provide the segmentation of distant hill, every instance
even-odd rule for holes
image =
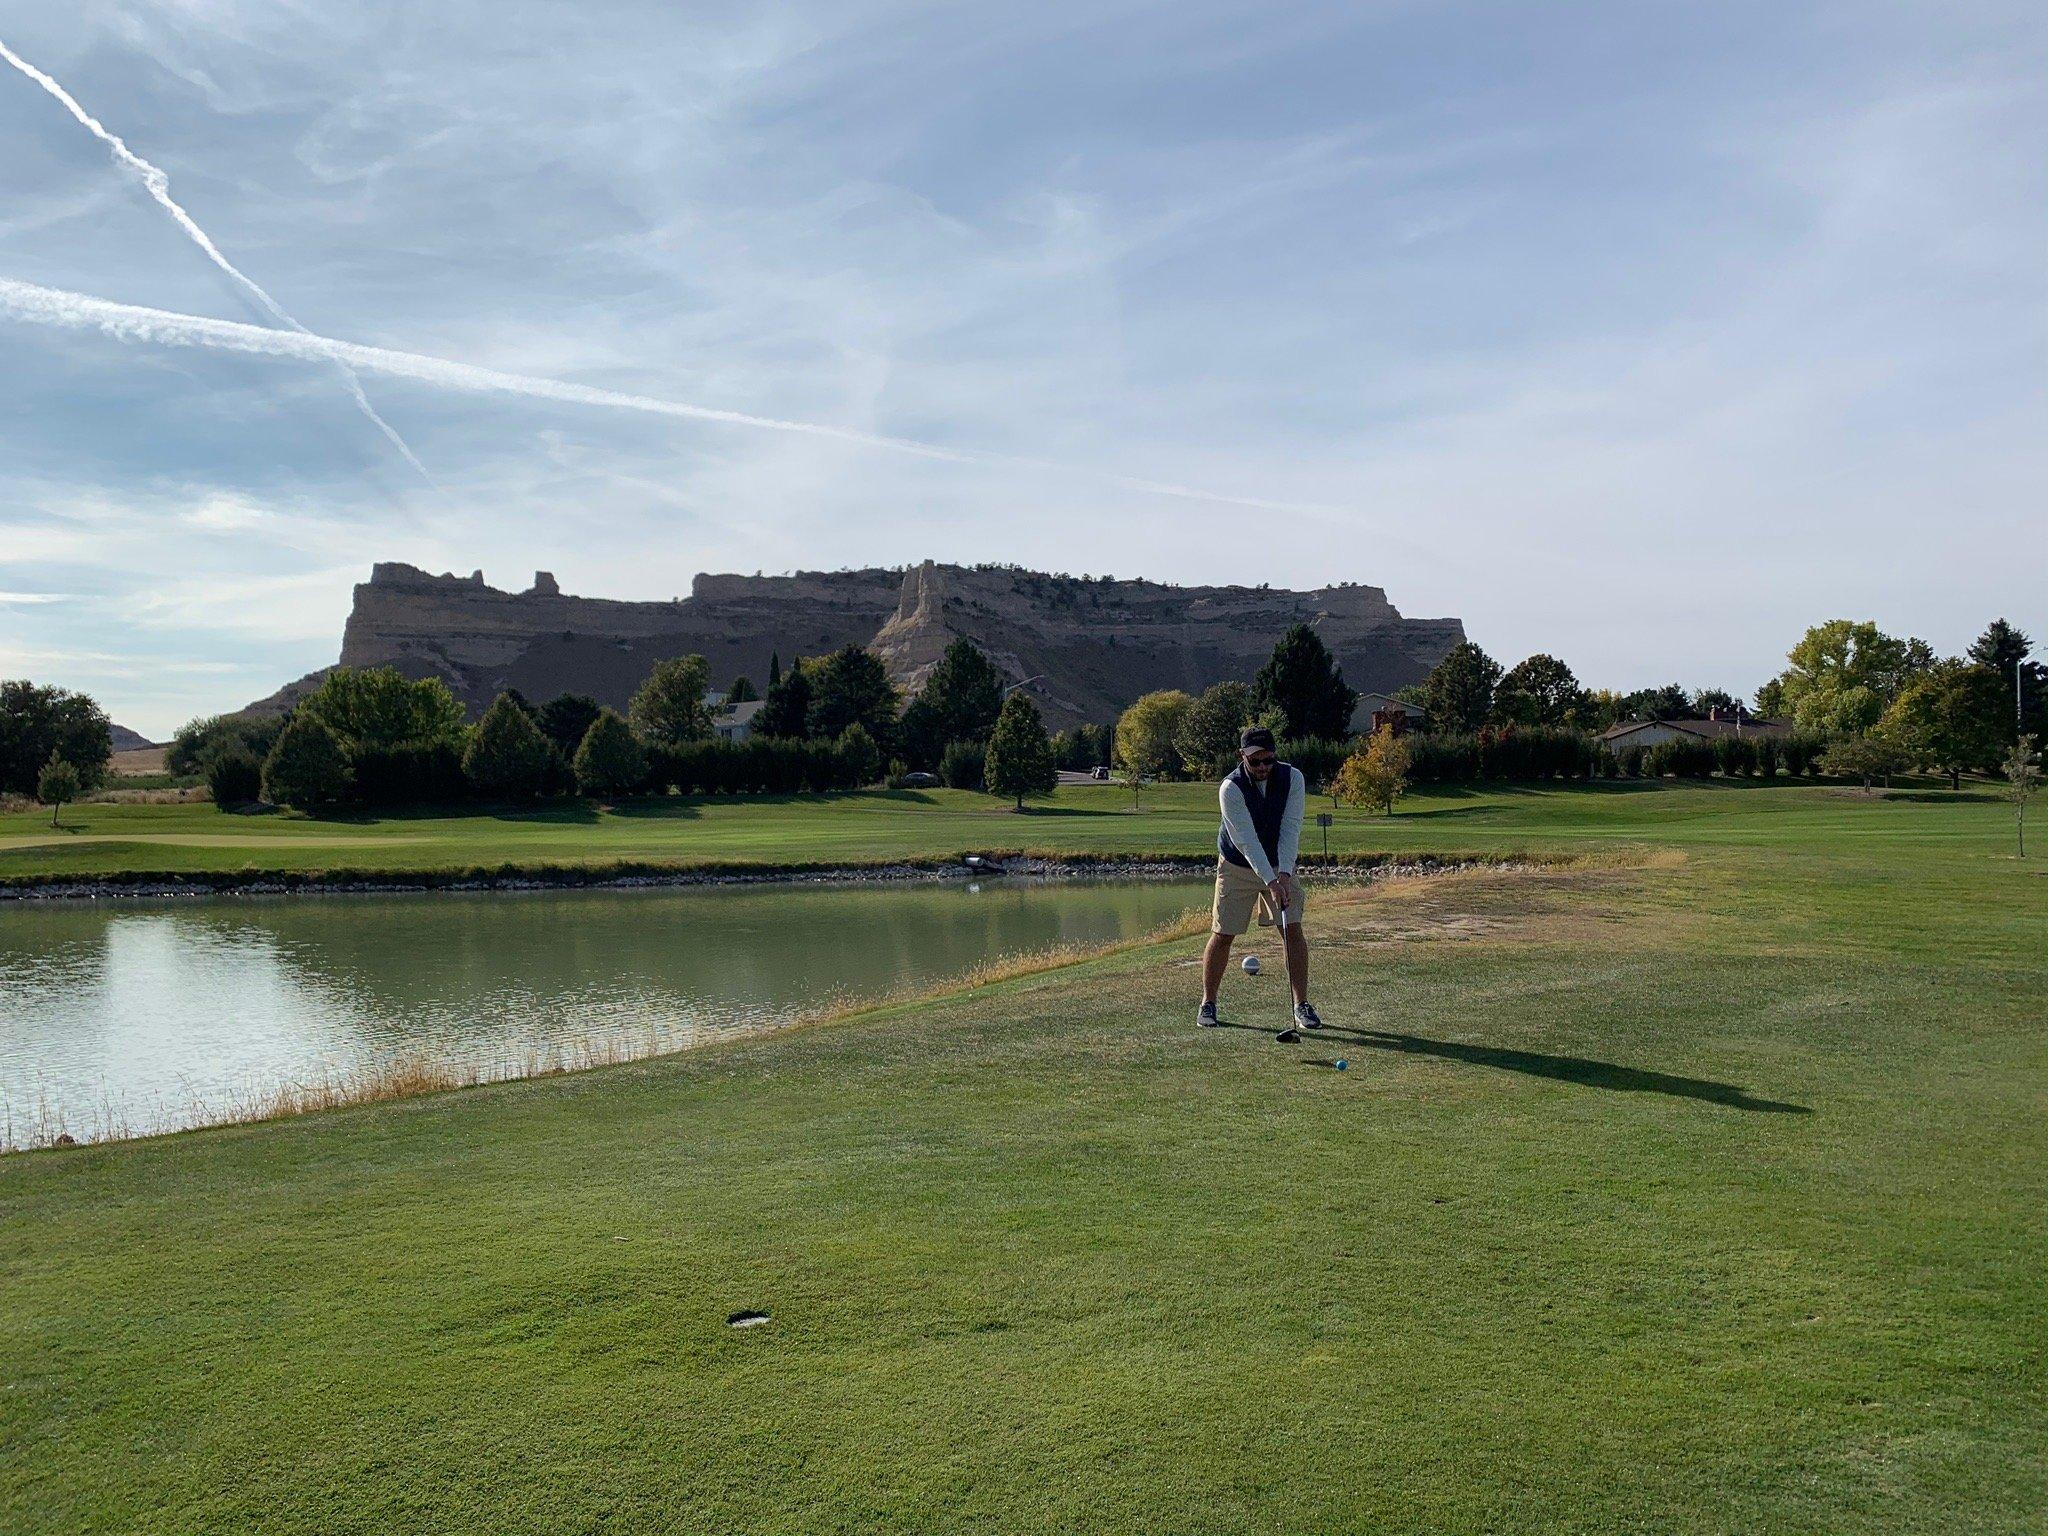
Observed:
[[[158,744],[150,741],[138,732],[118,724],[111,724],[112,747],[115,752],[136,751],[150,748]]]
[[[583,692],[621,708],[658,659],[694,653],[706,656],[716,688],[743,674],[764,687],[772,652],[787,662],[857,643],[874,651],[906,691],[920,685],[952,638],[965,635],[983,648],[1014,681],[1028,680],[1050,725],[1108,720],[1144,691],[1172,687],[1196,691],[1224,678],[1250,679],[1288,625],[1306,621],[1322,634],[1354,687],[1389,691],[1420,679],[1465,635],[1459,619],[1406,619],[1376,587],[1347,584],[1305,592],[1243,587],[1179,587],[1146,581],[1052,575],[1006,567],[959,567],[927,562],[910,570],[872,569],[781,576],[699,575],[689,597],[661,603],[567,596],[545,571],[522,593],[490,588],[479,570],[466,578],[383,562],[356,588],[338,663],[350,666],[390,665],[413,677],[440,676],[475,714],[508,686],[539,702],[565,691]],[[314,672],[248,709],[277,714],[319,682]]]

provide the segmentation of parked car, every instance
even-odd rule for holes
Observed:
[[[1111,771],[1107,765],[1097,765],[1091,771],[1091,779],[1098,781],[1108,781],[1111,777]]]
[[[922,771],[914,771],[902,775],[897,781],[898,787],[918,789],[938,787],[942,781],[934,774]]]

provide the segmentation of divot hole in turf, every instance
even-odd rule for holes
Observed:
[[[771,1320],[769,1313],[748,1309],[744,1309],[730,1314],[726,1320],[728,1327],[738,1329],[750,1328],[766,1324]]]

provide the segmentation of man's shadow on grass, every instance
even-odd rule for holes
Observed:
[[[1813,1112],[1809,1107],[1756,1097],[1737,1085],[1656,1072],[1589,1059],[1445,1041],[1381,1030],[1357,1030],[1328,1026],[1305,1038],[1345,1040],[1370,1049],[1432,1057],[1620,1092],[1648,1092],[1693,1099],[1752,1112],[1806,1115]],[[1222,1027],[1253,1030],[1270,1036],[1274,1031],[1224,1020]]]

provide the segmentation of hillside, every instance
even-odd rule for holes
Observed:
[[[576,690],[621,707],[657,660],[695,652],[708,658],[715,687],[743,674],[762,685],[772,656],[818,655],[852,643],[874,649],[900,687],[916,688],[954,636],[966,636],[987,650],[1013,679],[1039,678],[1033,689],[1050,724],[1109,719],[1140,693],[1169,686],[1197,690],[1226,677],[1249,678],[1285,627],[1301,621],[1316,626],[1356,688],[1391,689],[1418,680],[1464,635],[1460,620],[1404,618],[1379,588],[1348,584],[1306,592],[1244,587],[1179,587],[1141,580],[1090,579],[1001,568],[925,564],[906,571],[878,568],[784,576],[698,575],[687,598],[635,602],[567,595],[546,571],[520,593],[490,587],[479,570],[466,578],[381,562],[355,591],[338,662],[350,666],[392,665],[411,676],[440,676],[475,713],[507,686],[537,700]],[[249,707],[256,712],[279,712],[323,674],[316,673]]]

